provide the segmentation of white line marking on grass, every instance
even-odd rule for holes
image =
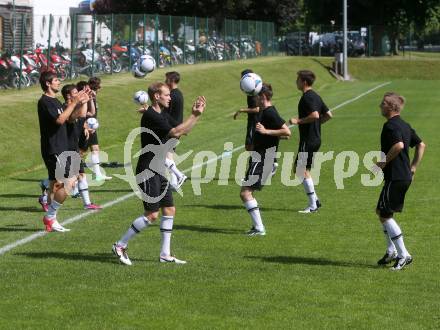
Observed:
[[[48,233],[44,231],[40,231],[26,237],[4,246],[0,248],[0,256],[22,245],[24,245],[40,237],[47,235]],[[392,82],[386,82],[368,90],[365,92],[334,107],[329,110],[333,111],[353,102],[374,91],[387,85]],[[60,224],[64,226],[76,222],[93,214],[100,211],[87,211],[85,212],[70,218]],[[136,195],[132,192],[102,205],[102,208],[105,209],[124,201]],[[205,162],[194,166],[183,171],[182,172],[186,173],[192,170],[213,162],[223,158],[224,154],[222,154]],[[246,146],[242,145],[233,149],[227,153],[228,157],[233,153],[244,148]],[[56,234],[59,235],[64,235],[62,234]],[[288,127],[295,126],[292,125]]]
[[[333,111],[357,100],[370,93],[387,85],[391,84],[391,82],[386,82],[384,83],[379,85],[357,96],[338,105],[331,109],[329,110]]]

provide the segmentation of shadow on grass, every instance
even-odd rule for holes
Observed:
[[[226,180],[223,178],[215,177],[210,179],[213,181],[221,181],[219,180],[230,182],[235,184],[236,182],[235,178],[229,178]],[[207,178],[201,177],[188,175],[188,179],[186,180],[192,180],[199,181]],[[237,187],[239,187],[241,186],[237,184]]]
[[[24,225],[8,225],[5,227],[0,227],[0,232],[36,232],[41,231],[41,229],[35,228],[24,228]]]
[[[60,259],[72,261],[86,261],[102,263],[110,263],[117,264],[119,263],[117,257],[112,254],[111,252],[107,253],[98,253],[90,254],[79,252],[28,252],[26,253],[18,253],[14,254],[14,255],[37,259]],[[153,260],[140,259],[134,258],[129,258],[133,261],[145,261],[152,262]]]
[[[223,204],[207,205],[186,204],[185,203],[184,207],[204,208],[218,210],[239,210],[246,211],[246,210],[243,205],[227,205]],[[264,207],[260,207],[259,209],[264,212],[265,211],[285,211],[288,209],[282,208],[284,209],[278,208]]]
[[[316,62],[318,64],[328,71],[330,74],[330,70],[332,70],[332,67],[329,66],[325,64],[319,60],[315,58],[312,58],[312,61]]]
[[[323,258],[300,257],[298,256],[269,256],[265,257],[255,256],[245,256],[246,259],[259,259],[264,262],[284,264],[300,264],[304,265],[325,266],[349,267],[358,268],[377,268],[377,266],[369,264],[356,263],[352,262],[344,261],[331,260]]]
[[[242,234],[243,230],[233,229],[229,229],[215,228],[190,225],[180,225],[176,224],[175,226],[174,224],[174,229],[179,230],[183,230],[201,232],[207,233],[228,234]]]
[[[90,191],[94,193],[101,192],[110,192],[114,193],[119,192],[125,192],[129,193],[134,191],[131,189],[95,189],[91,188]]]
[[[43,213],[40,207],[23,207],[5,206],[0,206],[0,211],[13,211],[28,212],[39,213]]]
[[[24,182],[39,182],[37,183],[41,182],[41,179],[34,179],[18,178],[11,178],[11,180],[19,181]]]
[[[39,195],[21,194],[0,194],[0,198],[38,198],[39,196]]]

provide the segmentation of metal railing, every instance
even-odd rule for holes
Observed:
[[[352,57],[371,56],[390,56],[397,55],[407,57],[408,59],[421,57],[436,56],[440,57],[440,30],[421,33],[415,32],[412,28],[403,33],[398,34],[390,32],[388,28],[384,26],[374,26],[370,25],[361,27],[357,26],[348,26],[348,56]],[[288,55],[299,56],[333,56],[337,53],[342,52],[343,40],[342,26],[322,25],[304,27],[303,29],[289,33],[284,36],[278,38],[280,49]]]

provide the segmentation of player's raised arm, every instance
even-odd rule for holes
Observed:
[[[171,129],[168,135],[174,138],[178,138],[183,135],[188,134],[192,129],[202,114],[205,110],[206,106],[206,98],[203,96],[199,96],[195,101],[192,108],[192,112],[190,116],[181,124]]]
[[[78,104],[81,104],[87,100],[87,97],[84,92],[79,92],[76,96],[72,98],[72,101],[66,108],[59,116],[56,121],[57,125],[62,125],[69,120],[69,118],[72,114]]]
[[[240,113],[255,114],[259,112],[259,107],[255,107],[253,108],[241,108],[240,110],[236,111],[234,115],[233,114],[233,119],[237,119],[237,118]]]
[[[96,109],[94,99],[96,99],[96,92],[92,90],[91,90],[89,86],[88,86],[84,89],[85,93],[89,96],[89,99],[87,103],[87,112],[86,116],[89,117],[94,117],[96,114]]]

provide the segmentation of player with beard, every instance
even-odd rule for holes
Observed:
[[[170,138],[178,138],[190,132],[206,108],[206,99],[200,95],[193,104],[191,115],[177,127],[174,121],[163,109],[168,107],[171,98],[169,89],[165,83],[154,83],[147,88],[151,104],[143,113],[140,127],[149,130],[141,133],[141,142],[142,150],[136,168],[136,178],[143,200],[144,213],[133,222],[125,234],[121,237],[119,241],[113,244],[112,250],[122,264],[131,265],[132,263],[128,256],[126,251],[129,240],[145,229],[152,223],[158,219],[160,209],[162,213],[160,221],[160,230],[162,238],[159,260],[162,263],[172,263],[183,264],[187,262],[179,259],[171,255],[170,244],[175,212],[175,208],[172,193],[168,182],[165,176],[165,161],[166,155],[175,145]]]

